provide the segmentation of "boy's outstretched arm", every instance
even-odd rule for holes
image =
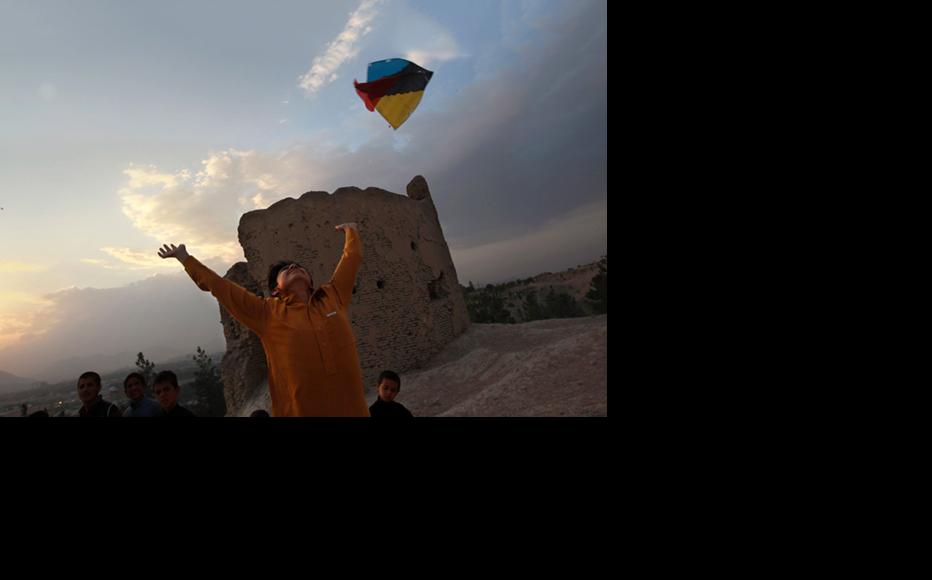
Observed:
[[[186,271],[199,288],[214,295],[224,308],[235,318],[257,334],[261,334],[266,325],[267,317],[267,309],[265,300],[234,283],[223,278],[201,263],[187,252],[184,243],[178,246],[165,244],[158,252],[159,256],[164,259],[175,257],[183,265]]]
[[[348,307],[351,301],[352,291],[358,271],[362,261],[362,247],[357,224],[352,222],[338,225],[335,229],[345,232],[345,242],[342,256],[334,272],[330,282],[337,291],[341,303],[344,308]]]

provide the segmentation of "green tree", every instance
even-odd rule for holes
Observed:
[[[583,316],[583,312],[576,300],[570,295],[566,293],[556,293],[552,287],[545,300],[545,306],[546,318],[567,318]]]
[[[139,352],[137,355],[136,366],[139,370],[139,373],[144,377],[147,392],[152,386],[152,381],[155,375],[154,370],[155,364],[145,358],[143,353]]]
[[[498,289],[489,283],[484,289],[469,293],[466,297],[467,307],[470,319],[473,323],[514,323],[515,321],[505,306],[505,301]]]
[[[212,360],[202,348],[198,346],[196,355],[192,357],[198,368],[195,374],[194,388],[199,406],[203,415],[221,417],[226,414],[226,405],[223,393],[224,389],[219,371],[213,363]]]
[[[543,308],[538,299],[536,290],[531,290],[526,294],[524,307],[525,313],[525,321],[527,322],[544,319],[546,316]]]

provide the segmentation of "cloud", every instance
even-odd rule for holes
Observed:
[[[439,47],[430,49],[417,49],[406,52],[404,58],[421,66],[427,68],[435,63],[464,57],[453,47],[445,48]]]
[[[343,30],[327,47],[323,54],[315,57],[308,72],[299,77],[299,86],[303,88],[308,96],[313,95],[323,87],[337,79],[336,71],[347,61],[355,57],[359,51],[358,43],[362,37],[368,34],[372,29],[370,25],[378,13],[378,7],[383,0],[363,0],[359,7],[352,13]]]
[[[5,304],[13,302],[32,304],[44,304],[48,302],[45,298],[36,295],[32,293],[17,291],[0,291],[0,302]]]
[[[97,266],[107,269],[116,269],[111,263],[105,260],[97,259],[85,258],[80,260],[82,262],[90,265]]]
[[[0,314],[0,349],[17,343],[21,338],[32,326],[32,317],[25,315]]]
[[[46,267],[37,265],[11,261],[0,261],[0,273],[6,274],[10,273],[27,272],[37,272],[45,270]]]
[[[66,378],[92,368],[103,372],[132,364],[138,351],[143,351],[153,361],[191,353],[199,345],[211,352],[224,349],[218,304],[209,293],[200,292],[186,274],[157,275],[126,286],[111,289],[73,288],[41,297],[21,296],[20,300],[33,306],[30,311],[0,316],[0,369],[23,376],[52,381]],[[62,359],[72,361],[57,364]],[[173,260],[176,269],[181,267]]]
[[[188,251],[202,259],[230,264],[242,258],[242,251],[237,241],[236,229],[241,213],[273,203],[284,197],[298,195],[311,183],[319,163],[313,161],[313,156],[299,147],[273,155],[233,149],[213,153],[201,162],[201,169],[195,173],[185,170],[175,173],[164,173],[154,166],[131,166],[124,171],[128,181],[120,191],[123,212],[135,227],[153,239],[153,245],[144,249],[108,247],[101,250],[132,268],[139,269],[155,269],[169,267],[155,252],[164,243],[186,244]]]
[[[0,329],[0,349],[16,343],[35,326],[36,316],[38,310],[51,304],[48,299],[34,294],[20,291],[0,291]]]
[[[463,58],[469,56],[463,52],[452,33],[441,24],[404,4],[396,14],[396,18],[393,24],[392,44],[397,52],[404,55],[404,58],[424,67],[429,67],[437,63]]]
[[[166,260],[157,256],[157,249],[147,253],[131,250],[127,248],[121,248],[105,247],[100,250],[133,269],[140,270],[146,270],[156,268],[169,269],[175,269],[177,265],[175,260]],[[101,260],[88,260],[86,259],[81,261],[98,265],[102,265],[107,263]]]

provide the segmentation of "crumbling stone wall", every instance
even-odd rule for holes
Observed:
[[[400,373],[423,366],[431,357],[468,328],[469,320],[458,279],[425,178],[417,176],[407,185],[407,197],[377,188],[344,187],[332,192],[307,192],[298,199],[289,198],[278,202],[268,208],[247,213],[239,221],[239,239],[247,261],[234,264],[225,277],[258,294],[267,297],[266,276],[270,265],[279,260],[296,260],[309,270],[316,286],[328,282],[341,256],[345,235],[334,227],[343,222],[357,222],[365,256],[358,274],[349,313],[355,335],[366,388],[371,390],[381,370],[391,369]],[[229,415],[247,414],[268,384],[265,355],[257,337],[220,308],[228,350],[220,363]]]

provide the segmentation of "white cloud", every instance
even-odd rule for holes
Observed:
[[[32,293],[20,291],[0,291],[0,349],[15,344],[27,333],[34,329],[37,318],[37,312],[42,308],[49,306],[51,302],[46,298]]]
[[[112,264],[105,260],[88,258],[79,260],[83,263],[100,267],[111,270],[116,268]]]
[[[194,352],[197,344],[214,353],[224,347],[217,303],[210,294],[200,291],[185,273],[156,276],[121,287],[107,289],[73,288],[41,297],[23,296],[19,298],[31,307],[28,311],[8,314],[0,313],[0,369],[40,380],[61,380],[89,369],[105,372],[121,366],[131,366],[137,352],[142,351],[154,361]],[[176,271],[182,268],[172,260]]]
[[[426,68],[437,63],[466,57],[451,32],[439,23],[415,10],[409,8],[400,13],[396,23],[393,43],[404,58]]]
[[[254,196],[251,200],[253,204],[253,207],[258,209],[261,208],[269,206],[267,199],[266,201],[261,192]]]
[[[32,328],[33,322],[33,317],[28,315],[13,315],[0,313],[0,349],[15,344]]]
[[[299,77],[299,84],[309,97],[324,87],[338,78],[336,71],[347,61],[355,57],[359,51],[358,43],[362,37],[370,33],[372,29],[370,25],[378,13],[377,9],[383,0],[363,0],[359,7],[352,13],[343,31],[329,44],[323,54],[315,57],[308,72]]]
[[[0,273],[31,272],[37,272],[45,270],[47,268],[42,266],[13,261],[6,261],[0,260]]]
[[[100,250],[135,270],[145,270],[161,268],[165,269],[172,268],[176,268],[176,261],[163,259],[157,256],[157,251],[146,252],[136,251],[126,248],[105,247]],[[82,260],[82,262],[93,263],[91,260]]]
[[[123,171],[128,180],[120,192],[123,212],[138,229],[153,239],[153,246],[144,248],[106,247],[100,250],[133,269],[154,270],[170,267],[176,261],[160,259],[156,251],[164,243],[186,244],[188,251],[202,260],[230,264],[243,258],[236,234],[239,218],[246,211],[265,207],[285,197],[299,195],[328,173],[322,166],[320,155],[299,147],[272,155],[259,152],[231,149],[210,154],[201,164],[201,169],[194,173],[186,170],[175,173],[165,173],[153,166],[132,166]]]
[[[449,47],[447,48],[421,49],[410,50],[406,53],[404,58],[417,64],[425,68],[429,68],[433,63],[445,61],[464,57],[455,47]]]

